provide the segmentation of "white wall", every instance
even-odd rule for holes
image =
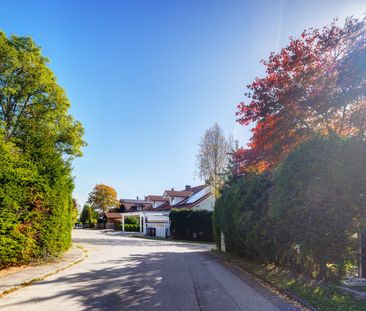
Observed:
[[[215,202],[215,198],[213,194],[206,199],[201,202],[192,208],[195,210],[204,210],[213,211],[214,209]]]
[[[162,222],[157,223],[151,222],[147,222],[146,225],[146,229],[144,232],[145,236],[147,233],[147,229],[150,228],[155,228],[156,237],[160,237],[165,238],[168,236],[169,236],[170,230],[170,224],[169,222],[165,222],[161,223]]]
[[[154,201],[154,206],[152,207],[156,208],[160,206],[166,202],[164,201]]]
[[[170,202],[171,205],[175,205],[179,203],[185,199],[184,197],[171,197]]]

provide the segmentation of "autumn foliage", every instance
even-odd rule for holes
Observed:
[[[278,53],[272,53],[268,60],[261,61],[266,68],[266,76],[256,79],[248,88],[248,101],[239,104],[237,115],[239,124],[246,125],[254,124],[248,148],[237,148],[230,160],[226,182],[215,205],[214,220],[216,240],[220,242],[222,232],[225,237],[226,250],[236,253],[246,258],[285,267],[293,271],[321,280],[339,280],[347,274],[354,275],[359,261],[359,237],[364,240],[366,212],[365,205],[366,171],[366,19],[360,20],[349,17],[341,27],[336,21],[322,29],[311,29],[303,32],[299,38],[290,38],[289,44]]]
[[[93,191],[89,193],[88,202],[93,209],[99,212],[104,212],[117,207],[118,203],[116,190],[114,188],[104,184],[98,184],[94,187]]]
[[[348,18],[343,26],[339,26],[336,19],[332,24],[321,29],[310,29],[303,32],[299,38],[290,38],[289,44],[278,53],[272,53],[268,60],[262,60],[262,64],[266,67],[266,75],[261,78],[256,78],[254,82],[248,86],[249,91],[245,94],[249,100],[238,104],[237,121],[243,125],[248,125],[254,123],[253,134],[247,149],[238,150],[237,156],[240,160],[242,170],[259,171],[272,168],[300,144],[316,134],[331,136],[333,135],[364,138],[366,127],[365,81],[366,65],[366,35],[365,31],[366,19],[360,20]]]

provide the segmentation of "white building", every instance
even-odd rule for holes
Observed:
[[[163,196],[155,195],[149,195],[145,197],[146,206],[143,210],[134,212],[122,213],[122,229],[124,232],[124,218],[130,216],[138,216],[140,219],[140,231],[145,234],[143,235],[167,238],[170,234],[170,225],[169,214],[171,209],[185,208],[199,210],[197,209],[213,211],[215,202],[215,198],[210,186],[204,185],[194,187],[186,186],[184,190],[177,191],[173,189],[164,191]]]

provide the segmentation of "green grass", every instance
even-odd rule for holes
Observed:
[[[337,284],[327,283],[319,283],[299,275],[295,275],[286,269],[279,268],[272,265],[267,265],[254,262],[226,253],[222,255],[224,260],[224,261],[238,265],[248,272],[256,276],[270,284],[276,288],[292,293],[301,298],[310,305],[322,311],[366,311],[366,300],[356,298],[350,294],[343,291],[337,287]]]

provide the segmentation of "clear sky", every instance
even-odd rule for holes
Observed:
[[[259,61],[286,44],[290,35],[298,36],[303,29],[311,27],[321,27],[337,16],[342,19],[350,14],[360,18],[366,10],[366,0],[259,0],[255,1],[175,0],[114,0],[31,1],[0,0],[0,28],[8,34],[31,36],[43,49],[43,54],[51,59],[51,67],[57,75],[59,83],[66,91],[72,103],[71,113],[82,122],[85,128],[88,145],[84,150],[84,156],[74,161],[74,171],[76,187],[74,195],[82,204],[95,184],[103,183],[116,187],[119,197],[128,198],[150,194],[161,194],[164,189],[174,187],[178,189],[187,184],[195,185],[200,183],[195,174],[195,161],[199,141],[205,130],[217,121],[228,135],[233,134],[244,145],[250,136],[250,130],[235,124],[235,113],[237,104],[244,99],[245,86],[257,76],[264,73]]]

